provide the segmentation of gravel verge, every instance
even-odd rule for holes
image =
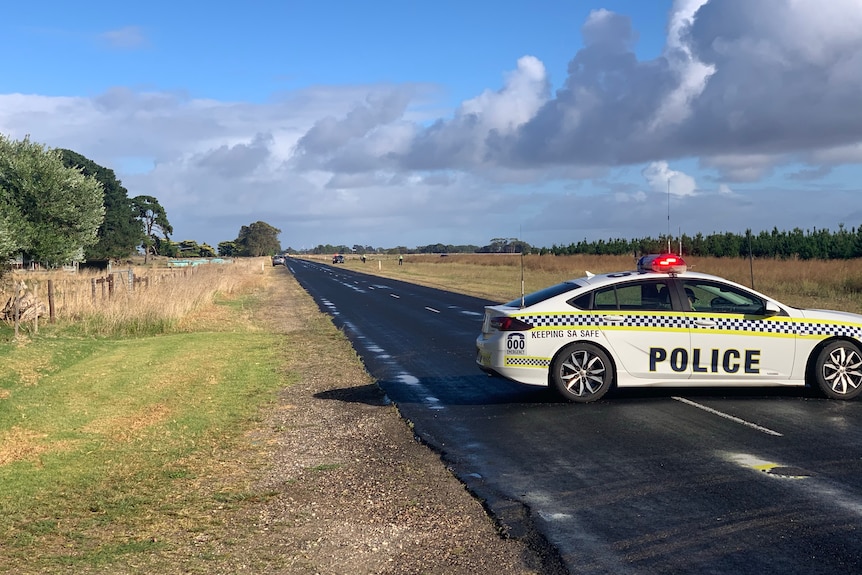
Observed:
[[[277,267],[268,292],[266,328],[284,336],[284,373],[292,381],[266,411],[250,439],[264,447],[264,463],[257,465],[254,491],[267,495],[254,505],[244,506],[234,522],[246,532],[219,549],[229,561],[218,562],[236,572],[334,574],[475,574],[518,575],[563,572],[555,558],[534,537],[521,540],[506,538],[479,502],[445,466],[439,454],[418,442],[409,426],[367,373],[348,341],[332,324],[286,270]],[[249,524],[253,525],[253,537],[247,534]]]

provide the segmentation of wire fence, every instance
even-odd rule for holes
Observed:
[[[44,318],[53,323],[59,318],[71,318],[95,311],[109,305],[134,305],[134,298],[142,292],[195,275],[197,267],[150,269],[139,274],[133,269],[114,271],[99,276],[84,278],[73,276],[48,277],[40,276],[39,272],[17,273],[12,279],[11,292],[0,314],[5,321],[13,323],[16,337],[21,323],[32,322],[34,332],[38,333],[39,319]]]

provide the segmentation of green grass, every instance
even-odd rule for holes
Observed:
[[[287,375],[277,373],[280,340],[274,335],[250,329],[244,331],[180,333],[135,339],[117,338],[89,339],[39,335],[23,345],[9,341],[0,344],[0,572],[35,573],[94,570],[103,565],[123,564],[126,558],[172,552],[177,532],[205,532],[212,525],[214,509],[268,495],[248,492],[244,473],[233,468],[227,476],[220,467],[235,449],[250,447],[243,433],[256,423],[261,406],[273,400],[275,392],[287,384]],[[241,305],[254,303],[246,297]]]

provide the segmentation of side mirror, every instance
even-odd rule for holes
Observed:
[[[764,308],[764,316],[770,317],[781,313],[781,309],[778,305],[771,301],[767,301]]]

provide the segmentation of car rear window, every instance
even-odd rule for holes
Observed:
[[[529,294],[524,297],[524,306],[531,306],[556,296],[583,287],[576,281],[569,281],[554,285],[536,292]],[[521,307],[521,298],[519,298],[504,304],[509,307]]]
[[[669,285],[665,280],[647,280],[613,285],[583,294],[567,303],[580,309],[589,310],[633,310],[656,311],[668,311],[672,309]]]

